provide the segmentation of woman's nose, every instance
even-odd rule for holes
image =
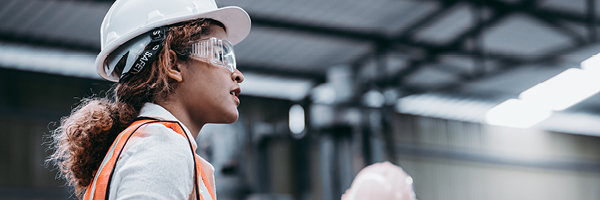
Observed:
[[[244,78],[243,74],[238,70],[237,69],[232,73],[231,77],[232,75],[232,80],[233,80],[238,83],[239,83],[243,82]]]

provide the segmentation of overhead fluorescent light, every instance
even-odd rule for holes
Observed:
[[[528,89],[520,94],[518,99],[510,99],[489,110],[486,114],[486,122],[489,124],[525,128],[530,127],[544,120],[552,115],[552,111],[562,111],[600,92],[600,56],[595,55],[581,62],[581,69],[575,68],[571,68],[551,78]]]
[[[430,93],[422,94],[412,95],[398,99],[396,106],[397,112],[422,116],[478,123],[486,123],[486,113],[497,105],[489,102],[481,101],[470,99],[465,99]],[[525,120],[536,121],[531,119],[537,118],[542,122],[535,124],[535,127],[543,130],[595,136],[600,136],[600,116],[586,113],[554,112],[546,120],[544,115],[551,111],[548,109],[543,109],[537,108],[542,111],[529,111],[534,113],[538,112],[539,117],[534,115]],[[533,107],[521,105],[524,109],[515,109],[510,106],[505,106],[514,113],[525,112]],[[512,116],[516,114],[508,115],[501,113],[511,113],[507,111],[502,111],[502,107],[496,107],[492,112],[488,118],[495,118],[492,114],[499,108],[501,111],[498,116]],[[513,127],[527,127],[524,125],[507,125]],[[496,123],[492,122],[492,124],[505,126],[506,120],[505,123]],[[520,114],[515,117],[525,117]],[[489,119],[493,121],[501,117],[494,119]]]
[[[485,116],[485,119],[488,124],[495,125],[511,127],[522,128],[528,128],[548,118],[552,113],[552,111],[544,107],[539,106],[533,102],[525,101],[517,99],[510,99],[496,106],[488,111]]]
[[[589,58],[583,61],[582,61],[580,65],[582,69],[587,70],[596,70],[600,69],[600,55],[598,54],[596,54]]]
[[[289,78],[285,78],[274,76],[265,75],[254,73],[247,72],[249,73],[244,73],[244,81],[240,84],[242,91],[242,95],[247,95],[290,100],[295,101],[299,101],[305,98],[314,84],[311,80]]]
[[[486,111],[493,107],[493,104],[474,100],[452,98],[440,95],[430,94],[419,94],[417,95],[412,95],[398,99],[395,107],[397,112],[401,113],[425,116],[441,118],[454,120],[474,122],[483,124]]]
[[[0,42],[0,66],[7,68],[10,68],[27,71],[31,71],[54,74],[86,78],[101,79],[101,77],[96,73],[95,61],[96,55],[92,53],[54,48],[40,47]]]
[[[536,85],[520,94],[519,97],[521,100],[530,102],[537,105],[556,111],[560,111],[572,106],[586,99],[600,91],[600,74],[592,73],[589,71],[575,68],[571,68],[559,74],[548,80]]]

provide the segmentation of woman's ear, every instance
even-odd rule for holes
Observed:
[[[173,50],[169,50],[168,54],[170,62],[169,61],[169,65],[166,68],[166,72],[168,76],[178,82],[180,82],[184,79],[183,78],[181,70],[178,65],[180,61],[178,60],[177,55]]]

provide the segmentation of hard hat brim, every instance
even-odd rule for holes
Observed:
[[[105,70],[105,61],[109,54],[111,53],[120,46],[130,40],[140,35],[159,27],[196,19],[203,18],[209,18],[220,22],[225,26],[227,35],[227,40],[231,42],[234,45],[246,38],[250,31],[251,27],[251,21],[249,16],[246,11],[239,7],[235,6],[226,6],[212,11],[165,19],[156,21],[141,27],[117,39],[101,50],[96,59],[95,64],[96,65],[98,74],[105,79],[114,82],[118,82],[118,79],[110,78]]]

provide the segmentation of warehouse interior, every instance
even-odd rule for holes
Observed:
[[[252,29],[249,36],[235,47],[238,69],[246,76],[241,88],[240,119],[236,123],[205,126],[197,139],[199,145],[198,154],[214,164],[218,199],[269,200],[337,200],[349,188],[356,174],[364,167],[377,162],[389,161],[403,168],[413,178],[416,197],[421,200],[487,199],[600,199],[600,94],[600,63],[592,58],[600,52],[600,2],[596,0],[415,0],[340,1],[215,0],[219,7],[235,5],[244,8],[252,19]],[[64,181],[56,178],[56,171],[43,162],[49,154],[47,136],[83,97],[103,96],[112,84],[97,75],[94,61],[100,49],[100,24],[114,0],[1,0],[0,5],[0,122],[5,128],[0,134],[0,199],[74,199]],[[535,97],[540,88],[554,92]],[[550,105],[555,99],[562,105]],[[566,78],[571,82],[557,84]]]

